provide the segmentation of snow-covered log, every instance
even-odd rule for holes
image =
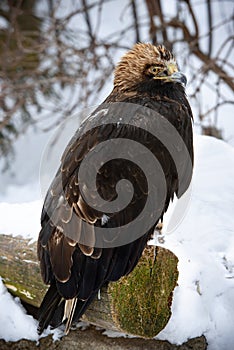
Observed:
[[[163,248],[151,246],[147,246],[139,263],[132,273],[115,283],[110,283],[108,287],[102,289],[96,299],[89,308],[82,319],[100,327],[112,330],[119,331],[147,338],[151,338],[160,332],[166,326],[171,314],[171,308],[172,294],[177,282],[178,275],[177,266],[178,261],[175,255],[171,252]],[[36,244],[20,237],[14,237],[7,235],[0,235],[0,273],[7,288],[15,295],[28,304],[38,307],[45,293],[47,288],[42,281],[36,254]],[[155,248],[156,250],[156,261],[155,258]]]

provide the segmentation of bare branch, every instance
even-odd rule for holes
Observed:
[[[209,43],[208,50],[208,54],[210,57],[212,53],[213,39],[212,22],[212,16],[211,1],[209,0],[207,0],[207,15],[208,19],[209,33]]]
[[[187,4],[189,12],[190,13],[192,18],[195,31],[195,33],[193,37],[196,41],[197,38],[197,42],[198,44],[199,33],[199,29],[197,19],[196,17],[190,0],[182,0]]]
[[[184,41],[186,41],[190,46],[191,52],[195,55],[205,64],[205,69],[208,70],[206,71],[211,70],[217,74],[233,91],[234,89],[234,83],[232,77],[229,76],[226,71],[221,68],[216,62],[215,60],[210,57],[208,56],[210,55],[205,54],[199,49],[198,45],[194,44],[194,36],[190,33],[189,29],[185,26],[185,24],[175,19],[172,19],[168,24],[173,27],[175,28],[179,28],[182,30],[184,37]]]
[[[82,0],[83,10],[87,26],[88,30],[88,32],[90,39],[90,44],[92,48],[93,44],[94,46],[95,40],[93,33],[92,26],[89,13],[88,8],[86,1],[87,0]]]
[[[137,9],[136,5],[135,0],[131,0],[131,4],[133,17],[135,29],[135,33],[136,37],[135,40],[136,42],[140,42],[141,41],[140,38],[140,30],[138,20],[138,16]]]

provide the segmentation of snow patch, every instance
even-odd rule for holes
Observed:
[[[21,339],[27,339],[37,341],[39,338],[37,332],[37,321],[31,316],[27,315],[25,311],[20,302],[19,298],[13,298],[7,291],[0,278],[0,331],[0,337],[8,341],[17,341]]]
[[[195,153],[195,165],[191,201],[186,215],[180,225],[170,234],[164,233],[165,242],[162,246],[169,249],[175,253],[179,259],[178,267],[179,271],[178,287],[175,289],[172,307],[172,316],[168,324],[158,336],[159,339],[166,339],[173,343],[180,344],[193,337],[203,334],[207,337],[209,350],[232,350],[234,341],[234,280],[233,276],[234,258],[234,218],[233,214],[234,206],[234,149],[224,142],[210,137],[197,136],[194,143]],[[171,220],[166,214],[165,221]]]

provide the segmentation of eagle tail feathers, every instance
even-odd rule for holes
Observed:
[[[50,325],[55,313],[56,309],[58,309],[60,304],[61,304],[62,298],[60,294],[58,292],[55,283],[52,283],[49,288],[44,298],[38,311],[38,322],[39,322],[37,331],[39,335],[43,333],[44,329],[45,329]]]
[[[65,300],[58,292],[56,287],[56,283],[52,283],[49,288],[44,298],[38,311],[38,322],[39,322],[37,331],[40,336],[49,325],[52,328],[58,328],[61,324],[66,323],[64,334],[68,334],[73,322],[78,322],[81,317],[84,313],[93,300],[97,293],[93,293],[88,299],[84,300],[80,300],[75,297],[74,298]]]

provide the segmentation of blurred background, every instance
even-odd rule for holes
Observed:
[[[39,177],[40,162],[44,148],[55,129],[65,119],[76,114],[85,108],[98,105],[110,93],[113,86],[113,68],[123,54],[137,42],[151,42],[155,44],[163,44],[175,54],[181,70],[188,77],[187,94],[194,113],[195,123],[195,132],[220,138],[234,146],[234,101],[233,97],[234,79],[234,2],[230,0],[81,0],[0,0],[0,179],[0,201],[17,202],[22,200],[27,201],[40,198]]]

